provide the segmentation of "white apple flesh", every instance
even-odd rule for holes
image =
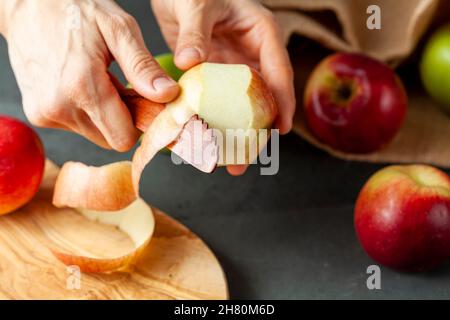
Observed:
[[[257,71],[246,65],[238,65],[203,63],[191,69],[182,76],[179,81],[182,91],[178,98],[166,106],[176,109],[184,109],[189,108],[208,124],[210,128],[219,130],[225,139],[227,129],[244,131],[246,142],[246,150],[245,163],[249,164],[254,160],[249,156],[248,147],[258,135],[252,136],[249,131],[263,129],[270,129],[278,111],[274,98],[264,81]],[[222,159],[233,159],[224,154],[226,149],[222,148]],[[258,152],[264,147],[267,141],[258,145]],[[222,165],[238,164],[224,161]],[[224,146],[229,142],[223,141]]]
[[[119,211],[113,212],[104,212],[81,209],[76,210],[89,219],[105,224],[115,226],[129,236],[135,245],[135,249],[127,254],[117,257],[103,258],[99,258],[92,256],[80,255],[73,253],[65,252],[59,249],[51,248],[52,252],[56,258],[68,266],[77,265],[82,272],[93,273],[100,273],[129,270],[131,265],[137,260],[150,241],[154,232],[155,224],[153,213],[150,207],[142,199],[138,198],[129,206]]]

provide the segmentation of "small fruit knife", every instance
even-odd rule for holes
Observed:
[[[185,124],[183,130],[176,140],[167,146],[168,148],[186,162],[190,164],[199,170],[206,173],[211,173],[217,166],[219,159],[218,147],[217,142],[213,134],[213,130],[209,129],[207,123],[195,115]],[[120,95],[130,111],[135,127],[144,133],[152,122],[165,107],[165,105],[148,100],[138,94],[135,90],[129,89],[121,89]],[[197,139],[192,137],[201,133],[201,138]],[[200,132],[196,131],[196,128],[201,128]]]

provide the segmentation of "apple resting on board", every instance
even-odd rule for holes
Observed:
[[[308,81],[304,96],[304,106],[307,125],[315,136],[322,142],[340,151],[351,153],[368,153],[376,151],[391,141],[402,126],[407,110],[407,95],[400,80],[389,67],[371,58],[360,54],[338,53],[328,57],[319,64],[313,72]]]

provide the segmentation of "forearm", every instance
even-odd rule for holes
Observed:
[[[0,34],[4,35],[5,33],[5,27],[6,29],[5,23],[6,25],[5,20],[6,16],[5,11],[5,4],[7,0],[0,0]]]
[[[0,34],[6,37],[8,30],[9,23],[11,16],[13,13],[14,9],[20,0],[0,0]]]

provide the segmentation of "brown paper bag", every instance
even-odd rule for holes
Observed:
[[[307,128],[304,120],[302,103],[304,87],[309,74],[321,59],[334,51],[353,51],[362,52],[396,67],[413,53],[420,39],[433,25],[441,22],[450,16],[450,1],[426,0],[261,0],[264,4],[273,9],[284,31],[285,42],[289,44],[291,57],[295,72],[298,107],[294,122],[294,131],[311,143],[335,156],[345,159],[373,162],[402,163],[427,163],[450,168],[450,117],[444,114],[435,102],[427,96],[418,82],[403,78],[407,85],[409,100],[409,110],[405,124],[394,140],[386,147],[380,151],[369,155],[361,155],[347,154],[334,150],[318,141]],[[378,5],[381,9],[381,30],[369,30],[365,24],[369,15],[366,11],[369,5]],[[411,68],[418,68],[415,63]]]

